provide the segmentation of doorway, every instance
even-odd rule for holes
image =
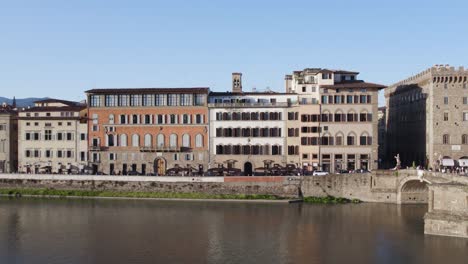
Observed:
[[[162,158],[156,158],[154,162],[154,171],[157,175],[158,176],[164,176],[166,172],[166,161]]]
[[[246,162],[244,165],[244,175],[247,176],[252,176],[253,170],[252,163],[250,162]]]

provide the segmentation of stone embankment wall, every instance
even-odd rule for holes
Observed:
[[[420,179],[416,170],[401,170],[399,171],[376,171],[365,174],[347,174],[320,176],[294,177],[172,177],[110,176],[64,175],[0,174],[0,188],[42,188],[94,190],[129,191],[160,192],[173,192],[219,194],[263,194],[276,195],[281,197],[296,198],[301,195],[320,197],[331,196],[357,199],[367,202],[402,203],[428,203],[428,183]],[[424,178],[438,183],[449,182],[461,182],[468,185],[468,177],[459,177],[450,175],[425,172]]]
[[[429,211],[425,216],[425,234],[449,236],[461,237],[468,238],[468,185],[453,182],[449,183],[433,184],[429,186]]]
[[[288,198],[293,198],[298,197],[298,185],[299,181],[292,181],[288,178],[284,177],[230,177],[226,179],[223,177],[136,177],[114,176],[88,176],[66,175],[28,175],[24,174],[16,175],[10,174],[8,175],[0,175],[0,188],[52,188],[60,190],[89,190],[112,191],[151,192],[201,193],[212,194],[265,194]]]

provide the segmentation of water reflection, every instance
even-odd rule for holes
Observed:
[[[468,241],[463,239],[424,236],[422,218],[427,208],[423,206],[403,206],[375,204],[324,206],[320,205],[253,204],[237,203],[135,201],[113,200],[50,200],[26,199],[14,200],[0,199],[0,263],[444,263],[465,263],[467,256]]]

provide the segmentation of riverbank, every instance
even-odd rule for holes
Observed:
[[[64,190],[46,189],[0,189],[0,196],[9,197],[30,197],[53,198],[98,198],[121,199],[142,199],[163,200],[186,201],[245,201],[268,202],[298,203],[303,202],[309,204],[334,204],[361,203],[361,201],[357,199],[351,200],[345,198],[329,196],[325,197],[306,197],[302,199],[291,200],[286,198],[272,195],[257,195],[229,194],[213,195],[202,193],[172,193],[150,192],[129,192],[107,191]]]
[[[160,192],[136,192],[114,191],[80,190],[71,190],[41,189],[21,189],[0,189],[0,195],[17,197],[26,196],[30,197],[34,196],[41,197],[79,197],[102,198],[143,198],[166,199],[178,199],[201,200],[267,200],[274,201],[281,200],[285,201],[288,199],[272,195],[265,195],[251,194],[247,195],[241,194],[217,194],[195,193]]]

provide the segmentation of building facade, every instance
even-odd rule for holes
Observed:
[[[377,139],[378,131],[377,122],[378,90],[386,86],[365,82],[357,79],[358,72],[313,68],[309,68],[302,71],[296,71],[291,75],[286,75],[286,91],[297,93],[300,106],[299,110],[301,125],[300,132],[301,144],[300,149],[301,163],[306,170],[322,170],[330,172],[349,171],[359,169],[372,170],[378,168],[378,146]]]
[[[19,112],[18,117],[18,171],[25,173],[78,173],[83,171],[87,165],[88,158],[87,137],[87,122],[86,105],[80,103],[62,100],[52,99],[48,99],[35,102],[35,106]]]
[[[165,175],[170,168],[177,173],[190,174],[194,171],[206,170],[209,161],[208,148],[208,88],[151,88],[149,89],[95,89],[86,91],[89,103],[88,114],[90,118],[89,133],[90,156],[94,172],[101,172],[107,174],[145,174]],[[188,169],[182,172],[182,168]]]
[[[292,106],[297,104],[297,95],[272,92],[242,92],[241,73],[233,73],[232,92],[211,92],[209,98],[210,124],[210,143],[211,157],[210,168],[220,167],[240,169],[245,176],[250,176],[262,169],[268,168],[276,164],[284,167],[288,164],[297,164],[293,157],[298,155],[288,155],[288,109]]]
[[[0,106],[0,173],[9,173],[16,172],[18,167],[18,120],[17,111],[11,106],[5,104],[5,105]]]
[[[461,67],[457,69],[448,65],[435,65],[427,70],[396,83],[385,89],[385,95],[387,107],[387,157],[391,159],[398,154],[400,155],[402,166],[423,166],[435,169],[441,167],[452,167],[458,163],[462,166],[468,166],[468,71]]]

